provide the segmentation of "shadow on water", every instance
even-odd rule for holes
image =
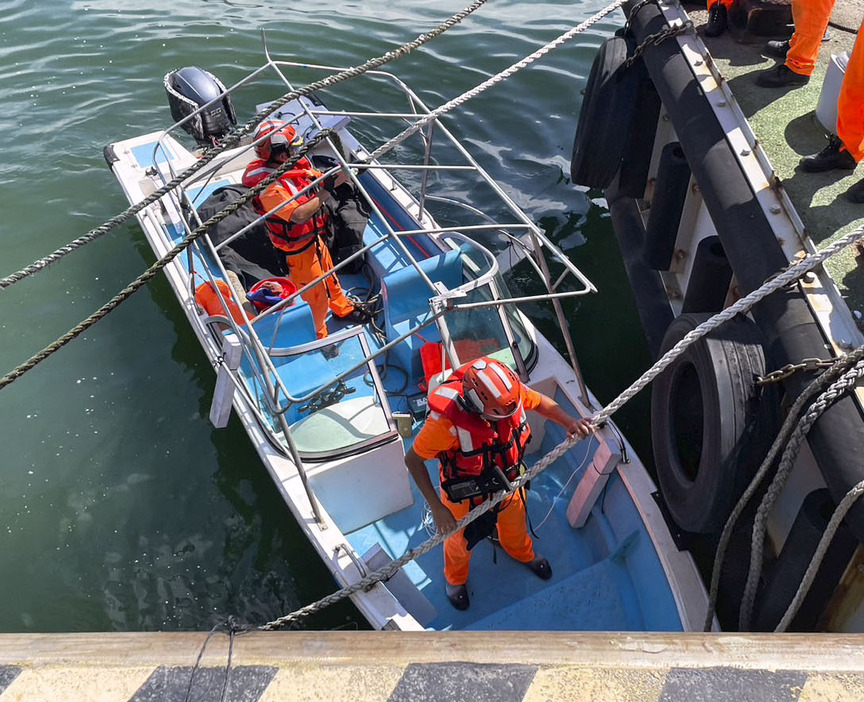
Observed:
[[[543,216],[538,223],[550,238],[557,243],[598,289],[598,293],[562,300],[565,316],[570,322],[570,329],[579,362],[588,387],[604,406],[614,399],[634,380],[651,365],[651,359],[641,328],[632,293],[604,201],[597,199],[589,201],[587,195],[581,193],[583,210]],[[650,389],[646,389],[621,408],[614,417],[615,422],[633,446],[649,471],[654,473],[650,437]],[[554,341],[559,351],[567,356],[557,330],[557,325],[551,305],[536,306],[529,314],[543,334]],[[518,278],[519,284],[525,286],[525,278]]]

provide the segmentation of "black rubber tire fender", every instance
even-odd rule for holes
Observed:
[[[651,431],[656,470],[662,494],[670,514],[679,527],[687,532],[719,534],[732,509],[762,462],[779,428],[780,412],[777,393],[773,385],[758,386],[755,381],[767,371],[762,335],[755,323],[743,316],[737,316],[690,346],[653,382],[651,408]],[[710,318],[709,314],[685,313],[674,319],[664,335],[661,353],[665,353],[698,325]]]
[[[628,42],[624,37],[614,36],[607,39],[598,51],[590,71],[580,112],[573,148],[570,173],[573,183],[593,188],[606,189],[619,169],[631,129],[638,90],[638,73],[633,67],[620,69],[628,54]]]

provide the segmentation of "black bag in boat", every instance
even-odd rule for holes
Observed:
[[[497,522],[498,511],[497,507],[485,513],[469,524],[464,529],[463,534],[467,542],[466,546],[467,550],[471,550],[479,543],[494,533]]]
[[[331,229],[330,236],[325,238],[325,243],[329,248],[334,264],[338,264],[362,248],[363,244],[363,235],[371,212],[371,208],[363,195],[350,181],[340,185],[332,190],[333,200],[328,201],[327,206],[330,213]],[[331,157],[314,155],[313,163],[317,169],[325,171],[339,164]],[[358,273],[365,263],[365,254],[345,266],[343,270],[349,273]]]
[[[220,256],[226,268],[244,276],[248,286],[264,278],[275,276],[284,276],[288,274],[286,259],[272,244],[268,236],[265,223],[261,222],[220,250]],[[219,222],[210,229],[209,235],[214,246],[220,244],[241,229],[255,221],[258,217],[251,202],[247,202],[237,210]],[[230,185],[216,189],[197,209],[202,222],[219,213],[246,193],[249,189],[241,185]]]

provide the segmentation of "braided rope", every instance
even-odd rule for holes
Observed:
[[[598,424],[609,417],[652,381],[675,360],[694,342],[717,328],[737,314],[747,312],[759,301],[788,284],[796,281],[809,271],[840,251],[864,238],[864,225],[848,233],[830,245],[797,261],[758,288],[688,333],[656,362],[653,366],[593,418]]]
[[[719,583],[723,562],[735,526],[742,513],[771,468],[776,458],[787,443],[799,420],[800,414],[813,397],[859,361],[864,360],[864,345],[853,352],[838,359],[832,367],[824,371],[803,390],[790,408],[778,434],[755,475],[730,514],[722,531],[715,554],[709,591],[709,600],[703,630],[711,632],[719,588]]]
[[[290,91],[266,107],[244,124],[227,135],[221,145],[207,150],[195,163],[156,191],[96,228],[45,257],[12,274],[0,279],[0,291],[32,275],[68,254],[106,234],[174,189],[213,160],[218,154],[237,145],[242,137],[252,132],[259,122],[281,106],[291,101],[319,90],[327,88],[381,66],[407,54],[448,30],[488,1],[477,0],[427,33],[421,34],[414,40],[382,55],[301,88]]]
[[[626,0],[616,0],[584,22],[569,30],[534,52],[466,92],[435,109],[399,134],[384,144],[367,157],[370,162],[389,151],[407,138],[421,129],[427,124],[511,76],[594,25],[607,15],[622,5]]]
[[[0,391],[88,329],[112,311],[165,267],[196,240],[216,224],[234,212],[262,191],[298,162],[311,149],[330,135],[331,130],[327,129],[322,131],[304,145],[302,149],[261,182],[195,229],[184,239],[99,309],[42,350],[0,378]]]
[[[739,611],[739,630],[743,631],[749,629],[761,573],[768,516],[785,485],[801,447],[811,427],[826,410],[840,399],[850,388],[854,388],[859,378],[864,376],[864,361],[859,361],[856,366],[845,373],[819,396],[804,416],[790,437],[773,479],[759,506],[754,522],[751,540],[751,555],[748,575]]]
[[[444,541],[451,533],[455,533],[487,512],[509,496],[517,491],[560,457],[581,439],[575,436],[559,444],[516,480],[511,483],[511,489],[498,492],[491,498],[469,511],[467,515],[458,521],[452,532],[439,533],[419,546],[410,550],[380,569],[368,574],[354,583],[293,612],[258,627],[264,630],[275,630],[321,610],[362,590],[366,590],[378,582],[388,579],[404,565],[424,554]]]
[[[287,94],[270,105],[244,125],[226,138],[226,143],[209,151],[192,166],[155,192],[96,230],[75,241],[85,243],[95,238],[94,233],[99,232],[99,237],[130,216],[162,197],[223,150],[231,143],[239,140],[243,133],[280,106],[296,97],[339,82],[381,64],[397,51],[367,62],[360,68],[350,69]],[[391,150],[426,124],[523,68],[579,33],[583,32],[622,4],[626,0],[617,0],[584,22],[500,73],[435,110],[377,149],[368,159],[372,160]],[[166,261],[151,274],[150,270],[123,290],[108,303],[56,341],[0,379],[0,390],[35,366],[105,316],[166,265]],[[0,290],[29,275],[56,259],[49,257],[33,264],[36,268],[30,273],[19,272],[0,281]],[[451,18],[436,30],[440,34],[448,23],[459,21],[487,0],[477,0],[474,4]],[[431,33],[419,37],[413,44],[418,44],[429,40]],[[74,242],[63,249],[66,254],[81,245]],[[410,45],[404,45],[399,51],[403,50]],[[237,202],[244,203],[248,197]],[[279,172],[284,172],[284,166]]]
[[[864,481],[861,481],[850,489],[837,507],[826,528],[796,593],[785,614],[775,629],[776,633],[785,632],[801,605],[809,590],[833,538],[842,521],[855,502],[864,492]]]

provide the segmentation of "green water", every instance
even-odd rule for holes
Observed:
[[[206,630],[231,613],[253,624],[273,619],[334,590],[334,583],[290,516],[237,421],[216,432],[206,420],[214,377],[166,282],[160,276],[81,337],[0,393],[0,632]],[[205,66],[229,84],[261,61],[260,28],[266,25],[271,52],[284,57],[349,67],[397,47],[465,6],[454,1],[266,3],[255,0],[152,0],[146,4],[110,0],[5,0],[0,15],[0,219],[0,275],[7,275],[101,224],[128,205],[101,156],[104,144],[164,126],[170,120],[161,78],[183,64]],[[453,113],[447,123],[509,193],[557,241],[600,288],[600,294],[568,306],[578,352],[589,384],[601,400],[609,401],[649,363],[610,223],[599,194],[574,189],[568,182],[569,154],[585,78],[597,47],[624,19],[619,12],[546,59]],[[0,294],[0,372],[7,372],[85,318],[142,271],[153,258],[136,223],[126,225]],[[603,2],[510,2],[497,0],[434,42],[391,67],[433,106],[460,94],[591,15]],[[646,459],[647,399],[640,396],[617,420]],[[366,626],[349,603],[307,620],[310,629]]]

